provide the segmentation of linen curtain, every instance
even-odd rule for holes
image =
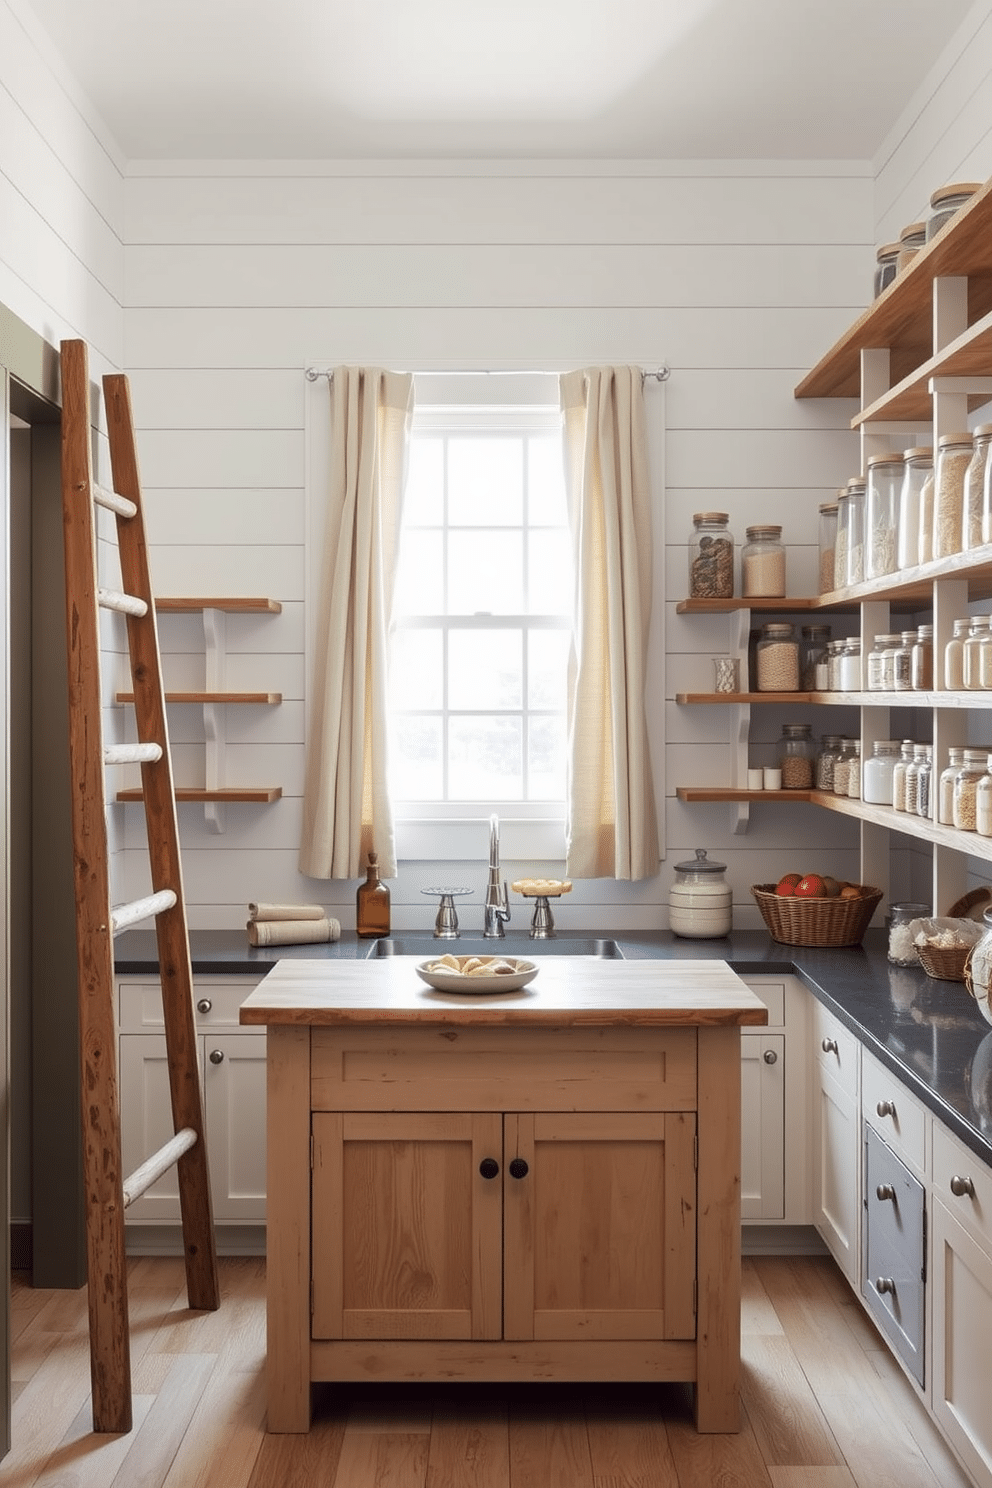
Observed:
[[[565,873],[579,877],[646,878],[659,872],[659,840],[645,710],[646,658],[652,594],[652,540],[646,428],[641,373],[637,367],[602,367],[567,373],[560,378],[566,488],[575,572],[573,643],[569,682],[569,754]]]
[[[327,497],[326,534],[307,741],[300,871],[314,878],[350,878],[362,873],[369,849],[377,851],[382,876],[396,876],[395,832],[387,788],[386,751],[386,678],[388,633],[408,431],[413,399],[413,377],[374,368],[335,367],[330,383],[332,414],[331,476]]]

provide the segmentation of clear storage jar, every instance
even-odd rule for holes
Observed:
[[[729,514],[718,512],[704,512],[693,515],[693,531],[689,541],[689,593],[691,598],[704,599],[726,599],[734,596],[734,539],[729,530]]]
[[[902,740],[900,748],[900,755],[893,772],[893,792],[892,805],[896,811],[906,811],[906,783],[908,771],[913,762],[914,752],[914,742],[910,740]]]
[[[964,761],[964,747],[950,746],[948,752],[948,763],[939,777],[936,803],[938,824],[953,825],[953,803],[955,778]]]
[[[741,556],[742,596],[747,597],[784,597],[786,593],[786,551],[781,539],[782,527],[774,525],[751,526],[746,529],[746,540]]]
[[[782,773],[782,789],[812,790],[814,780],[815,746],[812,739],[812,726],[808,724],[784,724],[778,746],[778,763]]]
[[[844,639],[836,639],[828,642],[828,657],[827,661],[828,673],[828,691],[840,691],[839,664],[840,656],[844,649],[846,643]]]
[[[732,926],[732,891],[725,877],[726,865],[709,860],[705,849],[695,849],[695,858],[675,865],[675,880],[669,891],[669,924],[673,933],[684,938],[718,938],[728,934]]]
[[[833,790],[835,795],[847,797],[850,772],[855,759],[854,741],[845,737],[840,740],[839,754],[835,762],[833,780]]]
[[[756,651],[757,690],[761,692],[783,692],[799,690],[799,647],[792,624],[784,622],[768,622],[762,628]]]
[[[978,782],[986,771],[987,755],[985,751],[965,748],[964,760],[955,777],[953,801],[953,826],[959,830],[972,831],[976,829],[977,802],[976,795]]]
[[[918,691],[930,691],[933,686],[933,624],[923,624],[917,627],[916,638],[912,646],[911,669],[911,689]]]
[[[982,535],[989,525],[987,514],[989,461],[992,450],[992,423],[983,423],[975,428],[973,436],[973,454],[964,474],[962,548],[965,552],[989,540]]]
[[[905,901],[891,904],[888,919],[889,932],[888,961],[894,965],[907,966],[918,964],[919,959],[909,927],[912,921],[930,916],[931,908],[928,903]]]
[[[820,624],[812,624],[801,626],[800,667],[800,690],[805,691],[826,690],[828,681],[827,668],[827,649],[830,638],[831,626]]]
[[[886,633],[875,636],[873,644],[867,656],[866,667],[867,690],[872,692],[893,691],[891,657],[899,644],[900,636],[895,633]],[[885,663],[888,654],[890,658],[889,664]]]
[[[867,462],[867,481],[865,515],[865,579],[881,578],[897,570],[897,539],[899,507],[904,470],[904,459],[901,453],[871,456]]]
[[[869,803],[891,806],[893,795],[893,774],[900,755],[900,742],[895,740],[874,741],[872,757],[865,761],[863,773],[863,799]]]
[[[970,618],[968,633],[964,643],[963,654],[963,686],[965,690],[981,690],[981,649],[989,634],[990,615],[978,614]]]
[[[819,532],[818,536],[819,566],[818,591],[821,595],[832,591],[835,586],[835,567],[838,514],[838,503],[835,501],[819,504]]]
[[[903,457],[903,472],[900,492],[897,549],[897,563],[899,570],[915,566],[920,562],[919,544],[920,536],[920,503],[922,490],[925,480],[933,473],[933,449],[927,446],[916,446],[905,451]]]
[[[966,204],[981,187],[980,183],[962,182],[945,185],[932,193],[930,199],[930,213],[926,225],[926,241],[930,242],[946,224],[960,207]]]
[[[876,257],[876,266],[874,274],[874,298],[879,296],[897,276],[897,261],[900,244],[894,243],[880,246],[877,250]]]
[[[904,227],[900,234],[899,249],[897,255],[897,272],[902,272],[926,243],[926,222],[911,223]]]
[[[952,637],[946,644],[944,652],[943,683],[944,690],[959,691],[964,688],[964,646],[970,627],[970,617],[961,617],[954,620]]]
[[[894,691],[901,692],[912,690],[912,662],[913,650],[917,637],[916,631],[902,631],[899,644],[894,652],[892,667],[892,686]]]
[[[838,657],[838,690],[844,692],[856,692],[861,690],[861,637],[848,637]]]
[[[963,523],[964,476],[973,455],[972,435],[966,431],[944,435],[938,439],[934,481],[932,557],[936,559],[953,555],[961,550]]]
[[[833,790],[834,776],[834,769],[841,750],[841,736],[824,736],[815,763],[815,789],[828,792]]]
[[[919,505],[918,561],[921,564],[927,563],[933,559],[933,530],[935,473],[931,468],[926,475],[920,488]]]
[[[866,485],[864,480],[857,479],[848,482],[846,566],[846,584],[851,585],[863,582],[865,575],[865,507]]]
[[[853,757],[850,763],[847,784],[847,794],[849,798],[860,799],[861,793],[861,776],[862,772],[861,755],[861,739],[852,740]]]
[[[992,837],[992,755],[988,755],[987,760],[986,773],[981,777],[976,788],[976,832],[983,837]]]
[[[918,816],[925,819],[929,819],[932,812],[932,778],[933,774],[932,759],[932,745],[924,745],[916,774],[916,789],[917,793],[916,810]]]
[[[834,573],[832,589],[837,590],[847,585],[848,560],[847,556],[850,538],[850,493],[846,488],[838,491],[837,502],[837,527],[835,536]]]

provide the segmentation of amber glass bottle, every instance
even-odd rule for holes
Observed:
[[[360,885],[357,894],[356,929],[359,938],[374,938],[388,936],[390,932],[390,893],[388,887],[379,879],[378,854],[372,850],[369,854],[366,881]]]

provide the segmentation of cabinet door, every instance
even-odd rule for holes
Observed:
[[[744,1220],[784,1218],[785,1184],[785,1037],[781,1034],[745,1034],[741,1038],[742,1074],[742,1098],[741,1215]]]
[[[847,1279],[856,1287],[859,1268],[859,1110],[858,1100],[819,1067],[814,1095],[814,1223]]]
[[[503,1143],[501,1115],[489,1113],[314,1113],[312,1195],[313,1337],[329,1339],[493,1339],[501,1337],[502,1186]]]
[[[862,1295],[870,1313],[894,1350],[920,1385],[924,1383],[925,1235],[925,1191],[920,1183],[871,1126],[865,1125],[865,1178]]]
[[[165,1039],[157,1035],[124,1034],[120,1039],[119,1079],[121,1120],[122,1163],[125,1176],[174,1136]],[[128,1219],[172,1223],[180,1222],[177,1169],[174,1165],[139,1199],[125,1211]]]
[[[202,1069],[205,1091],[205,1114],[214,1220],[262,1223],[265,1217],[266,1177],[266,1042],[264,1033],[210,1034],[202,1041],[206,1054]]]
[[[687,1113],[627,1114],[571,1112],[506,1116],[504,1187],[505,1210],[504,1335],[507,1339],[691,1339],[696,1335],[694,1298],[696,1233],[695,1116]]]
[[[934,1416],[978,1483],[992,1484],[992,1411],[990,1407],[989,1340],[992,1335],[992,1256],[938,1199],[932,1205],[932,1293],[933,1363],[932,1396]]]

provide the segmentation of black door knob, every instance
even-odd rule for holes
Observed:
[[[499,1165],[497,1161],[491,1157],[487,1157],[480,1162],[479,1172],[484,1179],[490,1180],[496,1177],[499,1172]]]
[[[511,1176],[516,1179],[522,1179],[528,1174],[529,1168],[527,1162],[521,1158],[514,1158],[509,1165],[509,1171]]]

